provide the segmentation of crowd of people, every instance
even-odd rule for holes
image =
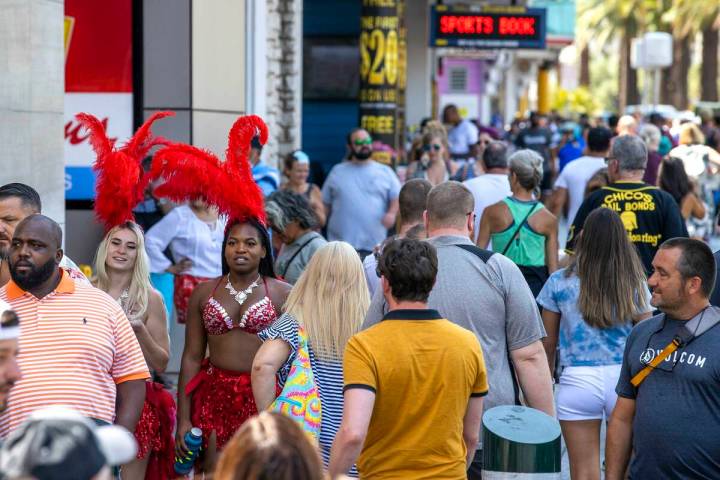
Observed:
[[[428,120],[409,150],[410,165],[397,171],[373,160],[371,134],[358,127],[347,134],[347,157],[331,169],[321,187],[310,182],[310,157],[298,149],[282,159],[282,175],[260,159],[269,132],[258,116],[240,117],[231,130],[225,160],[192,146],[152,137],[151,125],[169,114],[154,114],[123,147],[114,147],[97,118],[81,115],[97,155],[96,214],[106,229],[89,279],[63,254],[61,226],[41,213],[40,195],[30,186],[13,182],[0,188],[0,478],[55,478],[72,470],[74,478],[177,479],[173,464],[191,458],[195,471],[219,479],[423,478],[480,479],[483,475],[482,415],[494,406],[523,404],[558,419],[567,446],[572,479],[629,478],[720,478],[719,359],[714,355],[719,320],[716,261],[706,241],[714,233],[717,151],[703,140],[719,137],[706,125],[683,124],[676,137],[659,115],[568,125],[535,113],[505,133],[478,126],[450,104],[439,121]],[[183,352],[176,389],[164,376],[172,349]],[[169,345],[168,322],[185,324],[184,344]],[[605,459],[601,458],[601,427],[608,421]],[[200,454],[187,435],[200,429]]]

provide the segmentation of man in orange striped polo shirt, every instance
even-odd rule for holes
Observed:
[[[18,224],[10,246],[9,259],[12,280],[0,290],[0,299],[7,301],[20,318],[19,365],[24,375],[15,385],[10,395],[8,409],[0,415],[0,436],[4,437],[17,428],[34,410],[51,405],[67,405],[99,423],[118,423],[133,432],[142,410],[145,393],[145,381],[150,375],[141,350],[129,322],[118,304],[104,292],[83,283],[75,281],[58,266],[63,254],[61,247],[62,231],[57,223],[42,215],[31,215]]]

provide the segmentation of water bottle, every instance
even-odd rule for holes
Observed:
[[[194,427],[184,435],[184,440],[189,450],[188,456],[181,458],[175,457],[174,469],[177,474],[182,475],[186,475],[190,473],[193,468],[194,463],[198,456],[202,445],[202,429]]]

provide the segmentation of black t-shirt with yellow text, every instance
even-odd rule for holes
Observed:
[[[620,181],[609,185],[598,190],[585,199],[577,213],[568,234],[566,252],[573,253],[575,242],[582,230],[586,218],[594,209],[602,207],[611,209],[618,213],[631,240],[637,248],[641,260],[648,275],[652,274],[652,260],[660,245],[667,239],[688,236],[686,226],[676,202],[669,194],[656,187],[640,182],[624,182]]]

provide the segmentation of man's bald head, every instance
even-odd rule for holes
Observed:
[[[50,246],[60,250],[62,243],[62,230],[58,223],[46,216],[41,214],[35,214],[27,217],[18,224],[15,230],[15,236],[19,236],[30,233],[35,236],[45,241]]]
[[[62,245],[62,231],[58,224],[50,218],[40,214],[35,214],[26,218],[17,225],[11,243],[9,259],[9,265],[12,280],[22,289],[30,292],[39,299],[54,289],[61,277],[58,267],[63,257]]]

